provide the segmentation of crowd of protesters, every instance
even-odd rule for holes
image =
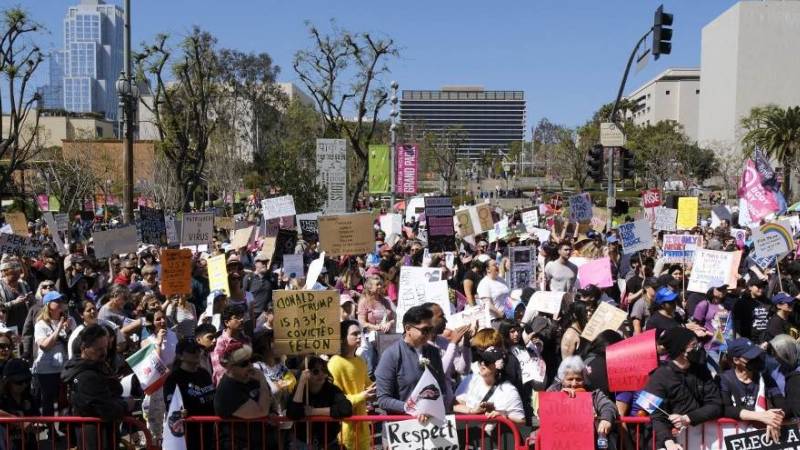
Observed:
[[[616,430],[620,417],[651,415],[651,430],[659,449],[672,443],[673,431],[723,417],[761,423],[775,436],[784,422],[800,417],[800,306],[800,260],[791,255],[779,261],[780,267],[760,267],[748,238],[737,243],[726,220],[716,227],[702,226],[681,233],[703,235],[702,247],[722,251],[744,251],[734,284],[711,287],[705,294],[685,290],[692,265],[664,263],[659,232],[654,248],[624,255],[616,230],[577,232],[578,227],[553,225],[547,242],[525,232],[518,210],[510,215],[510,235],[490,243],[484,234],[458,240],[453,258],[427,253],[422,220],[409,223],[402,236],[387,236],[375,222],[375,253],[328,258],[313,288],[338,290],[341,310],[341,351],[305,359],[280,354],[273,344],[273,292],[301,287],[307,281],[283,272],[270,255],[231,247],[222,229],[206,251],[193,254],[192,295],[164,296],[161,292],[159,247],[141,245],[138,252],[97,260],[91,239],[72,241],[63,255],[48,243],[36,259],[4,254],[0,263],[0,416],[60,415],[95,416],[110,420],[140,413],[155,439],[162,439],[164,416],[175,390],[180,389],[186,415],[247,419],[280,416],[296,420],[319,415],[343,419],[340,425],[303,427],[290,434],[291,423],[275,423],[276,433],[255,436],[264,445],[301,443],[312,448],[370,449],[370,433],[367,423],[345,421],[351,415],[407,413],[406,400],[422,374],[421,359],[440,385],[448,412],[506,417],[531,435],[539,427],[538,393],[543,391],[592,392],[598,441],[613,447],[621,442]],[[651,373],[645,392],[663,399],[659,409],[648,413],[635,402],[640,392],[610,392],[605,366],[605,347],[655,328],[661,365]],[[450,312],[434,302],[410,308],[399,318],[396,310],[401,267],[424,265],[441,268],[451,293]],[[145,396],[124,358],[151,343],[170,370],[165,385]],[[529,287],[511,290],[509,248],[532,245],[538,255]],[[602,301],[625,310],[629,316],[620,329],[603,331],[591,342],[580,336]],[[609,256],[614,284],[610,287],[578,286],[576,258],[590,259]],[[525,314],[527,302],[537,290],[566,291],[559,314]],[[207,257],[225,253],[230,293],[209,290]],[[449,327],[447,317],[473,305],[486,305],[491,321]],[[296,254],[302,254],[305,267],[321,255],[316,241],[299,234]],[[215,440],[208,427],[189,423],[188,449]],[[29,232],[46,240],[50,231],[39,221],[30,223]],[[395,342],[383,346],[399,322],[403,332]],[[244,448],[234,436],[222,434],[229,444]],[[41,439],[30,431],[17,439]]]

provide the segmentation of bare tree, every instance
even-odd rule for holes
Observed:
[[[321,112],[329,136],[342,137],[348,140],[361,172],[352,194],[352,206],[356,206],[360,194],[368,179],[368,146],[375,134],[379,111],[388,102],[388,93],[382,85],[381,77],[389,72],[385,60],[400,53],[391,38],[378,39],[367,33],[353,33],[334,27],[332,35],[324,35],[314,26],[309,24],[309,32],[313,41],[313,48],[299,51],[294,55],[293,68],[314,99]]]
[[[48,192],[59,200],[62,211],[67,212],[81,210],[83,206],[83,199],[93,197],[97,187],[102,185],[96,176],[89,162],[89,158],[81,155],[75,156],[66,156],[58,146],[41,150],[40,154],[42,161],[37,166],[38,177],[34,179],[32,186],[35,192]],[[88,155],[90,152],[81,152]]]
[[[152,182],[148,181],[139,186],[142,193],[153,199],[157,207],[163,208],[170,211],[180,211],[190,199],[177,183],[173,181],[174,172],[163,152],[156,150],[155,155],[153,169],[153,178]]]
[[[239,131],[228,123],[224,123],[216,129],[211,138],[207,152],[208,163],[204,175],[209,190],[223,199],[226,194],[235,192],[242,184],[241,180],[247,165],[241,153],[236,144]]]
[[[706,148],[711,150],[715,153],[719,165],[718,169],[723,185],[728,193],[734,192],[738,185],[738,180],[743,170],[745,160],[747,159],[747,155],[736,147],[733,143],[717,141],[713,141],[706,144]]]
[[[40,27],[29,18],[26,12],[19,8],[13,8],[3,11],[0,45],[0,72],[4,81],[0,89],[0,160],[5,161],[0,167],[0,191],[7,193],[14,190],[12,175],[15,171],[24,167],[25,163],[34,157],[38,148],[35,144],[39,120],[39,112],[35,105],[39,99],[39,93],[31,93],[29,82],[43,60],[42,52],[30,39],[30,35],[39,31]]]
[[[424,157],[428,162],[427,166],[435,173],[439,176],[443,183],[443,190],[445,195],[451,195],[453,181],[457,178],[457,164],[459,160],[459,151],[466,141],[467,137],[466,132],[459,127],[449,127],[445,129],[425,133],[423,140],[424,144],[423,151]]]

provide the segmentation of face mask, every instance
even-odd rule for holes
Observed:
[[[745,364],[746,369],[755,373],[759,373],[764,369],[765,365],[763,358],[758,358],[751,360],[747,361],[746,366]]]
[[[705,364],[707,358],[707,354],[703,348],[698,348],[687,353],[687,358],[690,363],[695,364],[702,365],[700,364]]]

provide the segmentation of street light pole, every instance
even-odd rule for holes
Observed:
[[[133,184],[133,116],[135,108],[134,102],[136,98],[132,86],[131,43],[131,0],[125,0],[124,19],[124,87],[121,100],[124,122],[123,145],[123,167],[124,173],[123,204],[123,223],[128,224],[133,223],[133,197],[134,193]]]
[[[396,173],[397,139],[396,132],[398,124],[398,118],[399,112],[397,108],[398,99],[397,94],[399,86],[398,81],[391,81],[391,87],[392,91],[390,101],[391,105],[390,120],[391,118],[390,133],[390,203],[389,210],[395,212],[396,192]]]

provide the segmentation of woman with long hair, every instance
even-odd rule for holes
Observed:
[[[150,334],[147,338],[142,340],[141,347],[144,348],[152,344],[156,353],[167,368],[171,368],[176,356],[177,337],[173,330],[168,330],[166,316],[162,310],[147,310],[145,314],[146,324],[146,331]],[[144,398],[143,405],[143,412],[148,424],[148,428],[151,432],[155,441],[160,443],[163,430],[163,423],[166,410],[163,387]]]
[[[586,302],[580,301],[573,301],[568,307],[560,322],[563,332],[560,345],[562,359],[575,355],[579,355],[584,346],[585,341],[580,336],[589,319],[588,307]]]
[[[377,344],[377,333],[386,334],[394,328],[396,316],[393,306],[385,295],[383,279],[379,276],[373,275],[368,278],[364,285],[364,293],[358,301],[357,312],[358,319],[368,336],[368,350],[363,354],[367,362],[369,373],[373,374],[378,363]]]
[[[50,292],[43,297],[44,306],[40,312],[34,328],[34,340],[39,349],[37,356],[32,367],[35,380],[35,385],[41,405],[43,416],[52,416],[56,410],[55,405],[58,401],[62,384],[60,374],[68,357],[67,340],[70,333],[75,327],[74,321],[66,314],[64,302],[65,298],[59,292]]]
[[[173,330],[180,339],[191,337],[198,322],[198,316],[194,305],[188,301],[188,296],[184,295],[177,295],[169,298],[166,304],[165,311],[169,323]]]

